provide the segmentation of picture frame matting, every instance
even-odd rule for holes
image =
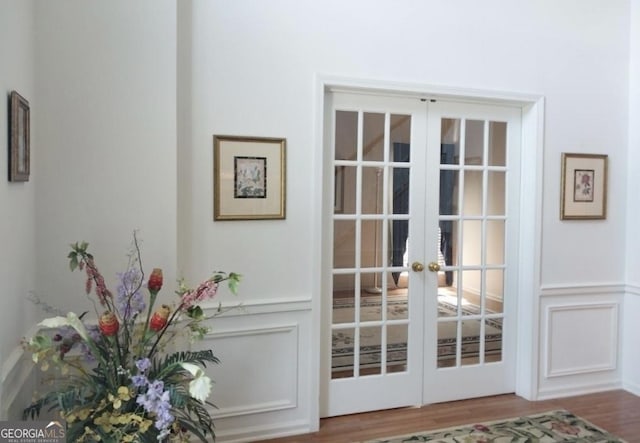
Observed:
[[[281,138],[214,135],[214,220],[239,220],[284,219],[286,215],[286,138]]]
[[[561,165],[561,199],[560,216],[561,220],[587,220],[606,219],[607,199],[607,180],[608,156],[598,154],[562,153]]]

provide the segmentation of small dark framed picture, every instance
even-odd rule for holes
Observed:
[[[607,170],[608,156],[596,154],[562,153],[561,199],[560,218],[564,220],[589,220],[606,218],[607,194]]]
[[[12,91],[9,98],[10,106],[9,112],[10,116],[9,157],[9,181],[14,182],[23,182],[29,180],[30,170],[30,110],[28,101],[15,91]]]
[[[285,158],[286,140],[282,138],[248,137],[214,135],[214,220],[238,220],[285,219],[285,205],[286,173]]]

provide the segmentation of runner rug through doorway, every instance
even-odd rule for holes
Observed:
[[[354,329],[334,329],[332,335],[332,370],[334,374],[353,370],[354,352]],[[379,368],[381,357],[381,336],[379,327],[363,327],[360,331],[360,342],[359,351],[360,369]],[[387,328],[387,370],[403,370],[407,357],[407,327],[395,326]],[[448,322],[438,324],[438,367],[454,366],[456,362],[457,338],[457,322]],[[477,360],[480,348],[480,321],[476,320],[462,321],[461,330],[461,358],[463,362]],[[500,359],[502,346],[502,326],[501,319],[487,319],[484,328],[485,361],[495,361]],[[355,310],[353,298],[335,298],[333,304],[333,324],[353,323]],[[381,296],[367,296],[361,298],[360,315],[361,321],[373,321],[381,319]],[[407,299],[404,295],[389,295],[387,301],[387,319],[407,319]],[[439,296],[438,307],[441,316],[455,316],[458,310],[453,297]],[[479,313],[479,307],[472,304],[463,304],[461,309],[464,315],[474,315]]]
[[[557,410],[535,415],[467,425],[432,431],[427,431],[386,438],[366,441],[362,443],[392,443],[415,442],[459,443],[553,443],[557,442],[594,443],[626,443],[625,441],[614,436],[604,430],[581,418],[576,416],[565,410]]]

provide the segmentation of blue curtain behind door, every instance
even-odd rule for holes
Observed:
[[[454,208],[453,193],[455,185],[455,172],[450,170],[441,170],[440,175],[439,210],[441,215],[454,215]],[[445,260],[445,264],[451,265],[453,257],[452,255],[453,247],[452,249],[453,221],[440,221],[439,225],[441,234],[439,246]],[[440,164],[455,164],[455,144],[441,144],[441,155]],[[453,281],[453,271],[445,271],[445,278],[447,286],[451,286]]]
[[[393,168],[393,173],[392,177],[393,181],[393,214],[409,214],[409,168]],[[392,255],[391,260],[392,266],[403,266],[403,258],[406,251],[406,243],[408,236],[408,220],[394,220],[392,223]],[[393,162],[410,162],[410,145],[405,143],[393,143]],[[392,276],[397,286],[400,272],[393,272]]]
[[[409,168],[394,168],[392,176],[393,180],[393,214],[409,214]],[[408,235],[408,220],[393,220],[392,225],[392,253],[391,262],[392,266],[403,266],[403,259],[406,252],[406,246]],[[453,193],[455,185],[455,176],[454,171],[442,170],[440,174],[439,205],[439,211],[441,215],[453,215],[454,209]],[[441,221],[439,224],[441,241],[439,247],[444,257],[446,264],[450,265],[452,261],[452,247],[453,221]],[[410,145],[405,143],[393,143],[393,162],[410,162]],[[455,144],[441,144],[441,164],[455,164]],[[445,275],[446,283],[450,286],[453,280],[453,274],[450,270]],[[397,286],[400,273],[393,271],[392,276]]]

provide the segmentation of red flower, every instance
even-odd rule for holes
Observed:
[[[149,328],[154,331],[157,332],[161,331],[166,325],[170,314],[171,310],[169,306],[163,304],[162,307],[157,310],[152,316],[149,323]]]
[[[109,311],[106,311],[100,316],[99,321],[99,328],[102,334],[106,336],[113,336],[117,334],[119,327],[119,323],[114,313]]]
[[[161,289],[163,282],[163,277],[162,270],[158,268],[154,268],[149,278],[148,283],[148,289],[153,293],[157,293]]]

